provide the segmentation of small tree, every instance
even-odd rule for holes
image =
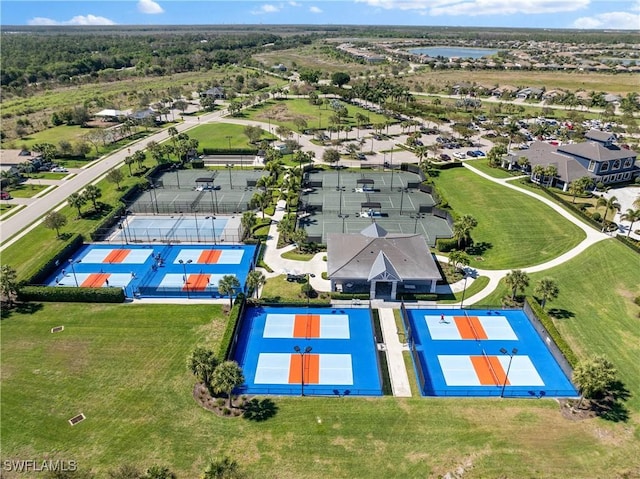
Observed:
[[[176,475],[168,468],[163,466],[153,465],[147,471],[145,476],[143,476],[143,479],[176,479]]]
[[[325,150],[322,157],[323,161],[332,164],[337,163],[340,159],[340,155],[338,151],[338,150],[331,148]]]
[[[260,287],[266,283],[266,278],[264,274],[260,271],[254,270],[249,273],[247,277],[247,284],[250,289],[254,292],[257,299]]]
[[[118,168],[110,170],[106,176],[107,181],[108,181],[117,185],[117,189],[120,190],[120,184],[123,180],[124,179],[124,175],[120,169]]]
[[[2,299],[7,302],[9,306],[13,305],[13,301],[14,297],[17,293],[18,286],[16,281],[17,277],[16,271],[9,265],[5,264],[0,269],[0,292],[2,295]]]
[[[215,370],[212,377],[212,388],[217,393],[226,393],[228,397],[228,407],[232,408],[232,392],[234,388],[243,384],[245,379],[241,368],[235,361],[225,361],[218,366]]]
[[[67,224],[67,218],[61,213],[57,211],[51,211],[45,218],[43,223],[46,228],[51,229],[55,229],[58,239],[60,236],[59,230]]]
[[[551,301],[557,298],[559,294],[559,289],[557,283],[553,279],[549,278],[544,278],[539,281],[536,284],[534,291],[535,294],[541,297],[541,305],[544,311],[547,301]]]
[[[229,295],[230,305],[230,310],[233,306],[233,295],[240,286],[240,282],[235,275],[225,275],[219,280],[218,287],[218,291],[223,295]]]
[[[124,164],[128,166],[130,175],[128,176],[132,176],[132,171],[131,166],[135,161],[136,160],[132,157],[134,156],[126,156],[124,159]]]
[[[87,199],[82,195],[78,193],[72,193],[68,198],[68,204],[73,207],[77,208],[78,212],[78,218],[82,217],[82,214],[81,207],[86,203]]]
[[[247,211],[243,213],[241,219],[241,223],[243,230],[243,239],[247,238],[252,232],[257,222],[255,215],[252,211]]]
[[[506,275],[505,280],[506,285],[512,290],[512,295],[511,299],[515,300],[518,291],[523,292],[525,288],[529,285],[529,277],[524,271],[520,270],[513,270]]]
[[[601,355],[596,356],[586,359],[578,363],[573,372],[573,380],[578,387],[581,394],[578,409],[582,406],[583,398],[595,398],[605,393],[616,380],[617,371],[611,362],[605,357]]]
[[[203,383],[209,388],[211,387],[211,382],[212,376],[218,364],[216,354],[211,350],[201,347],[196,347],[188,358],[187,363],[189,370]]]
[[[240,472],[236,461],[224,456],[225,457],[210,460],[203,474],[202,479],[240,479],[242,476]]]
[[[86,187],[82,194],[86,199],[87,201],[91,201],[95,210],[98,211],[97,201],[102,195],[101,189],[94,185],[86,185]]]

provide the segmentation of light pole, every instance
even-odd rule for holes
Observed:
[[[468,276],[465,272],[464,277],[464,283],[461,301],[460,306],[461,310],[463,308],[463,304],[465,296],[467,283]]]
[[[513,348],[510,354],[505,348],[501,348],[500,351],[503,354],[508,354],[510,359],[509,360],[508,366],[502,387],[500,397],[503,398],[506,385],[508,378],[509,373],[513,358],[518,352],[518,348]]]
[[[338,187],[339,191],[339,217],[343,216],[342,215],[342,197],[343,191],[346,189],[343,187]]]
[[[183,269],[183,278],[186,289],[188,299],[190,299],[189,285],[187,275],[186,269],[186,265],[192,263],[192,260],[190,259],[185,262],[181,259],[178,262],[182,265]]]
[[[231,150],[231,141],[232,137],[231,135],[228,135],[224,137],[228,140],[228,149]]]
[[[80,261],[81,260],[74,261],[73,259],[69,259],[68,261],[70,265],[72,270],[72,274],[73,274],[76,287],[80,287],[79,286],[75,270],[74,265],[75,263],[79,263]]]
[[[233,169],[234,165],[232,164],[226,164],[225,166],[228,170],[229,171],[230,189],[233,189],[232,181],[232,177],[231,170]]]
[[[392,191],[393,187],[393,178],[394,174],[393,165],[393,149],[391,150],[390,159],[391,178],[390,184],[390,188]]]
[[[312,350],[312,346],[307,346],[303,351],[298,345],[294,346],[294,351],[299,354],[300,354],[301,358],[301,396],[304,396],[304,369],[305,355],[310,353]]]
[[[417,213],[414,216],[415,220],[414,229],[414,234],[418,233],[417,232],[417,226],[419,219],[422,219],[424,215]]]
[[[214,183],[213,185],[212,183],[212,190],[211,188],[210,193],[212,204],[212,213],[214,214],[218,214],[217,198],[217,194]],[[215,203],[214,200],[214,195],[215,197]]]
[[[349,215],[347,214],[345,215],[339,214],[339,216],[342,220],[342,232],[344,235],[345,231],[345,219],[349,217]]]
[[[212,215],[211,218],[212,230],[213,234],[213,238],[214,246],[216,243],[215,224],[215,221],[216,217]]]
[[[177,184],[177,188],[180,189],[179,175],[178,168],[176,167],[174,167],[176,174]]]
[[[197,241],[198,243],[200,242],[199,229],[198,225],[197,214],[198,210],[196,209],[194,209],[194,216],[196,228]]]
[[[401,192],[400,215],[402,215],[403,205],[403,201],[404,193],[410,191],[406,188],[402,187],[397,189]]]

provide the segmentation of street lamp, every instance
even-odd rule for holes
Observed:
[[[510,354],[505,348],[501,348],[500,351],[503,354],[508,354],[510,359],[509,360],[508,366],[502,387],[500,398],[504,397],[504,393],[509,373],[513,358],[518,352],[518,348],[513,348]]]
[[[394,173],[393,166],[393,149],[391,150],[390,159],[391,178],[390,184],[390,188],[392,191],[393,187],[393,177]]]
[[[345,190],[345,187],[338,187],[339,193],[339,217],[343,216],[342,215],[342,195]]]
[[[181,259],[177,261],[182,265],[183,269],[183,278],[186,289],[188,299],[190,299],[189,285],[186,270],[186,265],[192,263],[192,260],[190,259],[185,262]]]
[[[409,190],[408,189],[404,187],[397,188],[399,189],[397,190],[401,192],[400,215],[402,215],[403,205],[403,201],[404,193],[407,192],[408,194]]]
[[[224,137],[228,140],[228,149],[231,150],[231,141],[232,137],[231,135],[228,135]]]
[[[199,229],[198,225],[197,214],[198,210],[196,209],[194,209],[194,216],[196,228],[197,241],[198,243],[200,242]]]
[[[215,224],[215,221],[216,217],[212,215],[211,218],[212,230],[213,234],[213,238],[214,246],[216,243]]]
[[[71,267],[74,278],[75,283],[76,287],[80,287],[79,286],[75,270],[74,265],[74,264],[82,262],[79,260],[74,261],[73,259],[69,259],[68,261]]]
[[[418,233],[417,232],[417,226],[419,219],[421,219],[425,217],[421,214],[417,213],[412,217],[415,218],[414,230],[414,234]]]
[[[304,369],[305,355],[310,353],[312,350],[312,346],[307,346],[303,351],[298,345],[294,346],[294,351],[299,354],[300,354],[301,358],[301,396],[304,396]]]
[[[342,232],[344,235],[345,231],[345,219],[349,217],[349,215],[348,214],[344,215],[340,214],[338,215],[342,220]]]
[[[232,177],[231,170],[233,169],[234,165],[232,164],[226,164],[225,166],[228,170],[229,171],[230,189],[233,189],[232,181]]]
[[[211,188],[210,193],[212,204],[212,213],[214,214],[218,214],[217,193],[216,189],[214,184],[212,184],[212,190]],[[214,195],[215,197],[215,203],[214,200]]]

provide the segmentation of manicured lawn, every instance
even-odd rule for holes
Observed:
[[[640,308],[633,303],[633,298],[640,295],[640,255],[614,240],[607,240],[596,244],[577,257],[560,266],[540,273],[530,274],[530,286],[526,292],[531,295],[537,281],[546,276],[557,280],[560,292],[558,299],[548,304],[547,309],[557,310],[556,326],[580,358],[585,358],[596,353],[604,353],[616,366],[625,385],[632,393],[628,404],[636,413],[640,411],[640,397],[637,393],[640,389],[640,329],[637,324]],[[482,300],[482,304],[500,304],[501,298],[508,293],[503,281],[500,287],[490,296]]]
[[[248,109],[242,111],[248,119],[266,122],[271,121],[271,125],[280,125],[285,126],[293,131],[298,131],[293,121],[296,117],[303,117],[308,123],[308,128],[326,128],[330,126],[329,118],[333,115],[333,110],[324,104],[319,106],[311,105],[307,99],[282,99],[278,100],[272,100]],[[358,126],[355,120],[356,113],[360,113],[368,117],[370,122],[374,124],[379,123],[383,123],[387,120],[384,116],[361,108],[356,106],[341,102],[348,109],[348,116],[345,123],[354,127]],[[339,135],[344,137],[344,132]]]
[[[59,126],[51,127],[42,131],[33,134],[27,137],[24,137],[19,140],[20,145],[25,145],[29,148],[38,143],[50,143],[57,146],[62,139],[73,143],[80,139],[86,134],[92,131],[94,129],[85,128],[75,125],[73,126],[61,125]]]
[[[583,231],[563,218],[548,206],[532,198],[487,180],[465,169],[458,168],[440,171],[435,181],[438,187],[455,212],[460,215],[469,214],[477,219],[479,225],[471,232],[476,245],[484,243],[487,248],[472,257],[471,266],[486,269],[516,268],[543,263],[569,250],[585,238]],[[481,256],[483,260],[478,262],[477,256]]]
[[[27,178],[36,179],[44,179],[59,180],[64,178],[70,174],[68,173],[62,173],[42,172],[38,172],[36,173],[32,173],[25,175]]]
[[[491,167],[487,159],[483,158],[484,159],[467,160],[466,163],[475,168],[495,178],[510,178],[516,175],[509,172],[503,169]]]
[[[231,149],[246,148],[256,148],[256,146],[250,144],[247,137],[244,133],[245,126],[226,123],[213,123],[199,126],[193,129],[189,130],[189,137],[199,141],[199,149],[201,152],[203,148],[222,149],[229,149],[230,144]],[[274,139],[274,136],[264,131],[261,139]]]
[[[510,477],[563,478],[623,477],[636,463],[637,439],[627,425],[592,421],[578,422],[561,419],[555,400],[524,401],[469,399],[324,398],[272,397],[276,415],[262,422],[218,417],[198,407],[190,395],[195,380],[186,369],[186,357],[198,343],[216,348],[226,322],[218,306],[45,304],[36,306],[32,314],[13,313],[0,323],[3,358],[3,389],[0,427],[3,439],[3,458],[44,457],[75,459],[81,468],[106,478],[108,470],[126,463],[146,467],[155,463],[167,465],[181,477],[200,477],[207,459],[225,454],[237,460],[248,477],[310,478],[321,477],[440,477],[463,466],[466,478]],[[66,420],[81,412],[88,418],[72,428]],[[51,326],[65,325],[63,333],[50,334]]]
[[[489,278],[485,276],[480,276],[471,283],[469,285],[464,293],[464,297],[468,298],[481,291],[487,286],[489,282]],[[463,292],[462,291],[455,293],[453,293],[451,299],[443,299],[438,301],[439,304],[448,304],[460,302],[463,296]]]
[[[36,195],[50,186],[46,185],[28,184],[21,184],[19,185],[13,186],[6,189],[13,197],[18,198],[30,198]]]

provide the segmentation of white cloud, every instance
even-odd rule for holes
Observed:
[[[579,10],[588,6],[592,0],[522,0],[518,1],[510,0],[432,0],[427,3],[425,0],[356,0],[356,2],[365,3],[374,7],[385,9],[406,10],[415,10],[419,13],[427,13],[434,16],[442,15],[461,16],[528,14],[538,14],[566,12]]]
[[[264,4],[257,10],[253,10],[251,13],[255,15],[274,13],[275,13],[279,12],[281,8],[277,6],[270,4]]]
[[[163,8],[156,2],[152,0],[139,0],[137,7],[139,12],[146,14],[157,14],[164,13]]]
[[[59,21],[44,17],[35,17],[26,22],[30,25],[36,25],[40,26],[45,25],[76,25],[80,26],[97,25],[115,25],[115,22],[105,17],[97,16],[90,14],[84,16],[82,15],[76,16],[66,21]]]
[[[585,29],[614,29],[633,30],[640,29],[640,14],[635,14],[627,12],[610,12],[591,16],[593,17],[581,17],[574,21],[573,26],[574,28]]]
[[[301,3],[295,2],[296,1],[291,1],[290,0],[289,5],[294,7],[298,7],[302,6]]]
[[[311,6],[309,9],[310,12],[316,14],[323,13],[323,10],[316,6]]]
[[[630,8],[631,11],[640,11],[640,0],[637,0],[635,3],[634,2]]]

